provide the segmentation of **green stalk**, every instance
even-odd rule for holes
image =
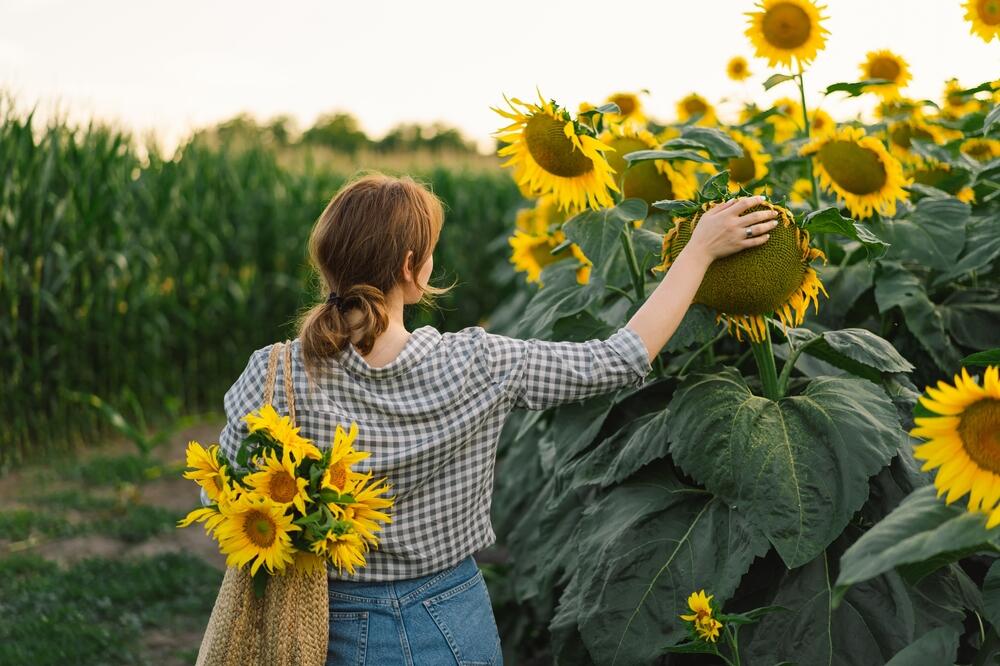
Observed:
[[[631,231],[632,227],[631,223],[627,223],[623,228],[620,236],[622,245],[624,249],[631,277],[638,302],[645,301],[644,282],[639,269],[631,237]]]
[[[777,401],[781,395],[774,358],[771,339],[768,327],[765,323],[765,340],[759,343],[751,341],[751,349],[757,364],[763,386],[765,397]]]

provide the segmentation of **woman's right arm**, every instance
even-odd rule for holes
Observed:
[[[655,359],[676,330],[691,304],[709,266],[714,260],[766,242],[769,237],[768,232],[776,226],[775,212],[771,210],[758,211],[742,215],[745,211],[763,201],[764,197],[755,196],[730,200],[711,209],[702,216],[694,230],[691,239],[671,265],[670,269],[656,288],[625,325],[639,335],[646,347],[650,361]],[[745,231],[748,226],[752,226],[753,236],[748,238]]]

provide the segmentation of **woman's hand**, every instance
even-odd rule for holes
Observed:
[[[690,251],[701,256],[707,263],[745,249],[763,244],[770,237],[768,232],[779,223],[774,219],[778,213],[770,209],[744,214],[742,213],[765,200],[764,196],[754,196],[731,199],[712,208],[703,214],[692,232],[692,237],[682,252]]]

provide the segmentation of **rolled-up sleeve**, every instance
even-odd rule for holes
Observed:
[[[224,396],[224,404],[227,420],[219,436],[220,453],[229,463],[233,469],[237,469],[236,458],[240,444],[249,434],[249,429],[243,417],[250,412],[262,408],[264,382],[266,374],[269,346],[252,353],[245,369]],[[275,405],[277,410],[280,405]]]
[[[493,380],[512,396],[515,407],[538,410],[565,403],[577,401],[625,387],[641,385],[652,368],[646,347],[639,334],[624,325],[606,339],[580,342],[520,339],[484,332],[489,368]]]

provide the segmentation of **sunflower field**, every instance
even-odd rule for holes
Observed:
[[[1000,349],[1000,78],[967,88],[949,79],[938,100],[907,98],[908,63],[892,51],[874,51],[824,90],[825,96],[865,96],[875,103],[875,122],[839,121],[805,103],[808,71],[830,39],[823,7],[810,0],[761,0],[749,7],[746,35],[756,56],[775,70],[763,86],[790,93],[765,108],[748,102],[735,122],[723,122],[710,100],[693,93],[678,101],[676,122],[660,123],[645,112],[642,93],[623,92],[571,109],[541,95],[499,105],[498,153],[530,205],[518,211],[509,240],[511,263],[524,279],[524,289],[492,315],[493,327],[523,337],[581,341],[606,337],[628,321],[676,260],[705,211],[733,197],[763,194],[780,221],[765,244],[713,262],[686,316],[643,386],[516,417],[503,436],[497,477],[493,523],[511,558],[494,598],[503,602],[502,631],[525,654],[563,664],[986,664],[1000,655]],[[1000,2],[970,0],[963,6],[973,39],[999,40]],[[752,65],[738,56],[728,66],[730,78],[743,80]]]

